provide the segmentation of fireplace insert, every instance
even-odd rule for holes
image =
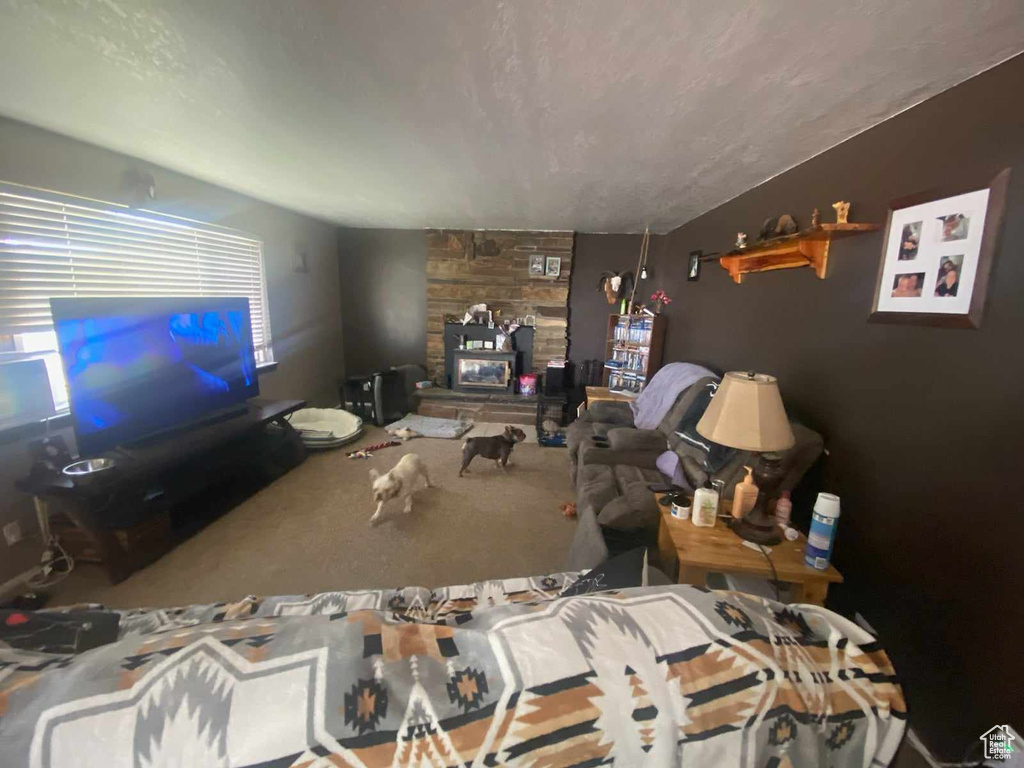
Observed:
[[[453,352],[452,388],[457,391],[474,392],[483,392],[495,394],[514,394],[516,353],[512,352],[499,352],[475,349],[466,351],[460,349]]]

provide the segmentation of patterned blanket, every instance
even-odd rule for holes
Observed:
[[[776,767],[812,765],[864,766],[887,765],[904,733],[905,702],[886,655],[872,637],[834,613],[809,606],[786,606],[753,596],[682,586],[642,588],[558,598],[574,573],[435,589],[415,588],[246,599],[235,603],[121,612],[117,641],[73,656],[0,648],[0,764],[7,766],[318,766],[671,765]],[[48,615],[73,623],[75,610]]]

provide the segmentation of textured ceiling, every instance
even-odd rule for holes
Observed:
[[[504,2],[485,0],[0,0],[0,113],[118,151],[321,218],[353,226],[570,229],[620,232],[669,230],[762,181],[1024,49],[1022,0],[875,0],[766,2],[762,0],[528,0]]]

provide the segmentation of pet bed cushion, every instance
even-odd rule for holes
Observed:
[[[472,428],[474,422],[424,416],[413,414],[409,414],[386,427],[389,434],[400,428],[408,428],[426,437],[449,439],[457,439]]]
[[[332,448],[351,442],[360,435],[362,427],[362,419],[354,414],[344,410],[336,409],[304,408],[294,412],[289,419],[291,426],[296,429],[307,448]]]

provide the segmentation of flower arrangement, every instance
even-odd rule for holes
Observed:
[[[654,302],[655,309],[655,313],[660,314],[663,307],[672,303],[672,301],[663,290],[659,289],[651,295],[651,301]]]

